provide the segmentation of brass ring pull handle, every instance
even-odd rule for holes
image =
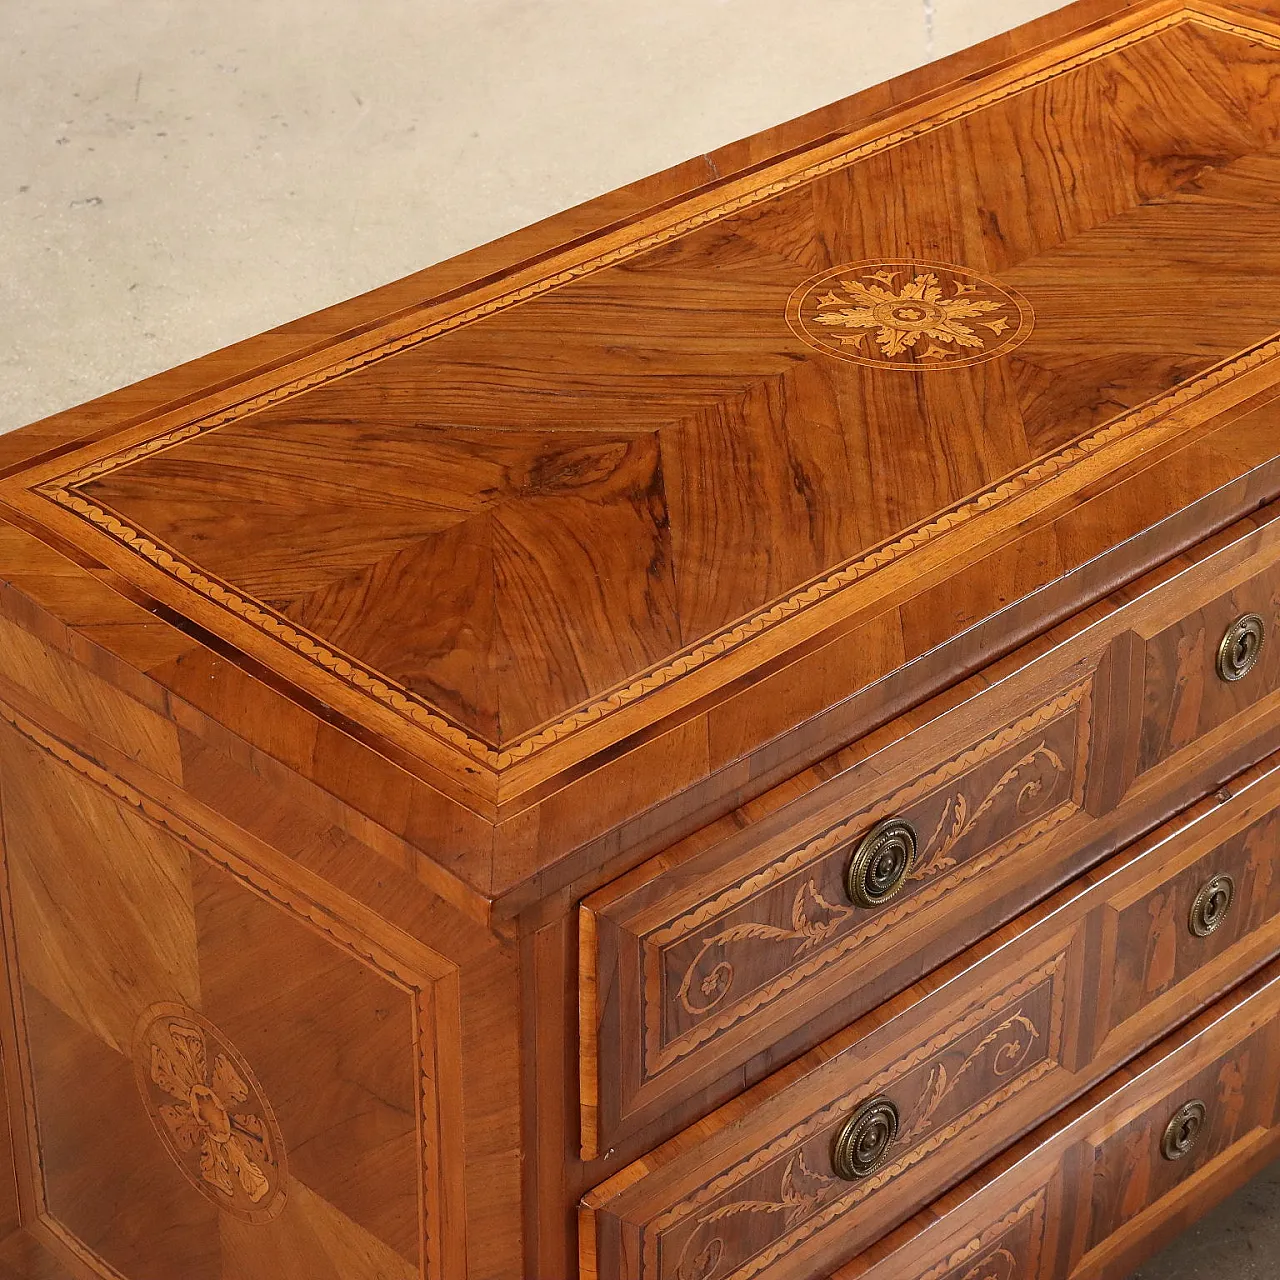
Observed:
[[[1247,614],[1236,620],[1227,630],[1220,644],[1217,659],[1217,670],[1221,679],[1228,682],[1236,682],[1246,677],[1256,665],[1266,639],[1266,624],[1258,614]]]
[[[836,1176],[847,1181],[855,1181],[869,1176],[883,1164],[890,1146],[898,1134],[900,1121],[897,1107],[886,1097],[880,1096],[863,1105],[841,1128],[834,1141],[832,1155],[833,1170]]]
[[[903,887],[915,863],[918,845],[916,831],[910,823],[900,818],[891,818],[879,822],[864,835],[851,857],[846,873],[846,893],[855,905],[865,908],[877,907],[893,898]]]
[[[1185,1103],[1168,1123],[1161,1141],[1161,1153],[1166,1160],[1175,1161],[1181,1159],[1190,1153],[1196,1145],[1206,1123],[1207,1109],[1203,1101],[1197,1099]]]
[[[1212,877],[1199,889],[1190,910],[1189,927],[1192,934],[1198,937],[1207,937],[1219,927],[1230,909],[1234,898],[1235,890],[1233,877],[1225,874],[1219,874]]]

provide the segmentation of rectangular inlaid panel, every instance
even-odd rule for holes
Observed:
[[[926,986],[862,1021],[623,1172],[586,1199],[582,1225],[586,1275],[634,1280],[680,1280],[692,1273],[714,1280],[801,1280],[844,1261],[1128,1058],[1280,951],[1280,756],[1239,779],[1230,799],[1215,798],[1100,868],[932,976]],[[893,1130],[880,1159],[854,1176],[836,1162],[840,1137],[869,1109],[885,1104],[893,1111]]]
[[[1280,296],[1280,31],[1267,21],[1201,4],[1148,5],[844,134],[792,150],[477,284],[402,310],[329,346],[32,466],[5,481],[5,498],[135,584],[489,803],[525,794],[705,700],[718,701],[750,673],[891,600],[944,563],[981,562],[984,547],[1050,502],[1086,492],[1099,473],[1168,446],[1276,381],[1276,317]]]
[[[1078,1232],[1078,1247],[1087,1259],[1159,1201],[1194,1178],[1198,1171],[1214,1163],[1246,1137],[1274,1124],[1276,1103],[1276,1028],[1270,1025],[1227,1050],[1221,1059],[1170,1082],[1174,1086],[1159,1103],[1121,1124],[1113,1132],[1101,1131],[1088,1144],[1082,1164],[1094,1171],[1091,1192]],[[1184,1152],[1165,1138],[1168,1125],[1180,1112],[1188,1115],[1195,1127],[1184,1130],[1182,1139],[1195,1135],[1195,1143]],[[1093,1269],[1088,1259],[1079,1270]]]
[[[387,926],[368,936],[362,910],[288,862],[256,867],[113,777],[16,713],[0,708],[0,803],[4,840],[3,911],[12,1024],[6,1047],[21,1086],[10,1091],[30,1202],[47,1237],[98,1275],[136,1280],[425,1280],[458,1275],[443,1233],[447,1213],[459,1213],[441,1162],[458,1159],[457,1099],[442,1094],[438,1058],[457,1038],[453,966]]]
[[[1280,906],[1280,815],[1254,791],[1247,802],[1265,811],[1225,839],[1215,835],[1156,842],[1159,858],[1147,858],[1148,871],[1127,890],[1112,895],[1102,929],[1103,977],[1096,1008],[1101,1036],[1109,1035],[1150,1006],[1161,1006],[1180,985],[1206,965],[1216,965],[1241,942],[1261,930],[1272,933]]]
[[[1083,812],[1090,750],[1093,681],[1087,678],[931,767],[899,789],[876,796],[874,780],[834,821],[758,845],[735,867],[705,876],[706,896],[669,901],[664,880],[626,896],[607,890],[587,902],[582,913],[583,965],[597,976],[596,1005],[584,1001],[583,1041],[598,1043],[598,1147],[604,1149],[662,1105],[671,1090],[687,1088],[687,1071],[740,1053],[744,1040],[758,1045],[780,1010],[793,1011],[816,999],[833,1001],[850,981],[866,976],[876,960],[918,939],[923,915],[949,911],[961,889]],[[870,829],[888,817],[909,821],[919,836],[915,861],[902,892],[877,909],[853,905],[845,881],[852,853]],[[702,881],[685,873],[676,879],[679,889]],[[930,748],[925,740],[911,758]]]
[[[1261,573],[1254,573],[1146,641],[1142,678],[1143,715],[1137,768],[1140,773],[1155,766],[1205,733],[1227,721],[1280,686],[1280,566],[1272,565]],[[1239,636],[1232,653],[1219,653],[1234,625],[1250,619],[1231,634]]]

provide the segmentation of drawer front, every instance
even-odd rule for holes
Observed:
[[[977,1174],[962,1188],[833,1274],[832,1280],[1124,1280],[1139,1264],[1280,1153],[1280,1076],[1273,1067],[1280,1049],[1280,963],[1273,963],[1189,1026],[1117,1074]]]
[[[868,1009],[1195,796],[1193,767],[1208,775],[1228,747],[1239,749],[1280,727],[1280,639],[1272,634],[1248,675],[1228,683],[1215,670],[1220,637],[1238,617],[1261,610],[1268,633],[1280,630],[1280,531],[1265,529],[1173,577],[1115,612],[1104,622],[978,695],[893,741],[894,725],[883,732],[890,745],[748,829],[707,847],[673,851],[585,901],[581,916],[582,1152],[588,1159],[638,1136],[647,1146],[695,1117],[699,1100],[716,1103],[767,1072],[769,1055],[794,1056],[820,1037],[801,1030],[816,1017],[821,1035]],[[914,858],[893,895],[880,902],[859,898],[860,884],[884,885],[906,862],[897,827],[875,837],[896,820],[914,832]]]
[[[583,1224],[588,1273],[631,1280],[739,1280],[810,1276],[869,1244],[1158,1036],[1280,951],[1280,757],[1242,779],[1230,800],[1212,802],[1086,877],[1008,929],[1012,940],[993,939],[930,978],[928,993],[865,1019],[606,1184],[586,1200]],[[874,1143],[878,1124],[893,1131],[877,1167],[841,1167],[841,1144]]]
[[[1086,680],[934,768],[872,808],[835,825],[747,881],[647,935],[645,1063],[658,1073],[795,985],[813,979],[936,898],[944,881],[949,892],[1083,811],[1091,729],[1092,680]],[[887,820],[904,821],[922,836],[902,893],[879,909],[856,902],[845,883],[851,857],[868,831]]]

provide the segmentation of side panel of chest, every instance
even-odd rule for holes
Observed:
[[[393,948],[339,919],[356,914],[331,891],[281,881],[277,868],[254,867],[97,769],[16,716],[2,728],[5,918],[17,1068],[24,1082],[25,1137],[35,1197],[46,1223],[93,1269],[106,1263],[128,1278],[165,1268],[187,1276],[309,1275],[329,1248],[365,1260],[345,1274],[398,1280],[443,1275],[444,1163],[460,1160],[457,1104],[440,1063],[457,1052],[456,972],[444,959],[402,936]]]

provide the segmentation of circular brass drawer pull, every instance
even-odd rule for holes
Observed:
[[[863,836],[852,856],[846,872],[846,892],[851,901],[861,907],[870,908],[879,906],[891,899],[901,890],[915,863],[918,845],[917,835],[912,825],[903,819],[891,818],[879,822]]]
[[[1196,937],[1206,937],[1215,931],[1226,916],[1233,902],[1235,890],[1233,878],[1224,873],[1212,877],[1201,887],[1192,904],[1189,919],[1190,930]]]
[[[1162,1137],[1161,1151],[1164,1158],[1173,1161],[1183,1158],[1196,1146],[1207,1119],[1207,1108],[1203,1101],[1197,1099],[1188,1102],[1182,1106],[1169,1122]]]
[[[880,1096],[863,1105],[845,1124],[838,1133],[833,1145],[832,1160],[834,1173],[841,1179],[852,1181],[867,1177],[883,1164],[889,1148],[899,1132],[899,1113],[893,1102],[886,1097]]]
[[[1217,670],[1221,679],[1228,682],[1235,682],[1242,679],[1252,671],[1257,662],[1265,641],[1266,627],[1264,620],[1258,614],[1248,614],[1236,620],[1227,630],[1219,647],[1217,659]]]

